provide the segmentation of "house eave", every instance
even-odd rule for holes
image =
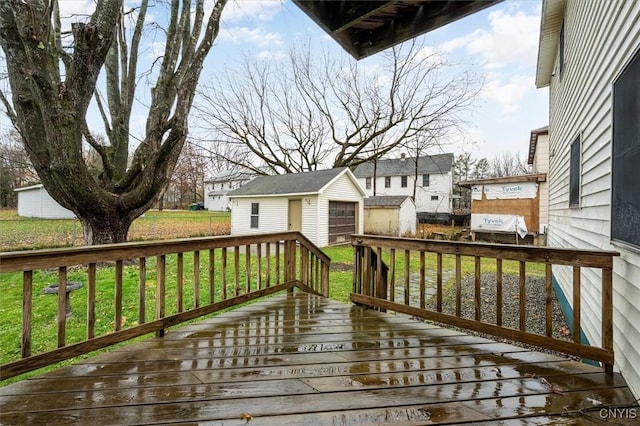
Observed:
[[[542,6],[538,53],[537,60],[536,78],[535,83],[537,88],[547,87],[550,83],[554,67],[559,45],[560,32],[564,16],[566,0],[544,0]]]
[[[471,180],[459,182],[458,186],[470,187],[475,185],[486,184],[514,183],[523,182],[546,182],[546,173],[536,173],[538,174],[533,174],[512,176]]]

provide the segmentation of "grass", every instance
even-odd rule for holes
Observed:
[[[82,227],[78,219],[43,219],[18,217],[16,210],[0,210],[0,234],[3,238],[0,242],[0,251],[8,251],[84,245]],[[192,211],[161,211],[151,210],[135,220],[130,228],[129,237],[131,241],[219,235],[230,234],[230,213],[226,212]]]

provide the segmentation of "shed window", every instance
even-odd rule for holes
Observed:
[[[580,161],[581,146],[580,135],[572,142],[570,150],[570,167],[569,190],[569,207],[579,207],[580,187],[580,176],[581,172]]]
[[[425,187],[428,187],[430,184],[430,175],[426,174],[424,174],[423,177],[423,183],[421,184]]]
[[[251,203],[250,227],[253,228],[257,229],[259,226],[259,203]]]
[[[406,188],[407,186],[407,176],[401,176],[401,186],[402,188]]]
[[[391,178],[392,177],[388,176],[386,177],[385,178],[385,188],[390,188],[391,186]]]
[[[640,162],[640,122],[638,118],[640,114],[640,51],[638,51],[614,84],[613,97],[613,134],[612,195],[611,234],[613,240],[625,243],[640,249],[640,181],[638,177],[638,166]]]
[[[370,177],[366,177],[365,181],[366,189],[371,189],[372,178]]]

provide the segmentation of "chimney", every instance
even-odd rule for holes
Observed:
[[[405,153],[401,153],[401,161],[404,161],[406,156],[406,155]]]

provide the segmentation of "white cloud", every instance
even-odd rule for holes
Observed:
[[[515,112],[521,107],[525,95],[535,90],[533,83],[534,79],[533,76],[517,75],[510,78],[508,82],[503,82],[498,79],[488,81],[483,88],[480,97],[494,101],[501,105],[504,113],[509,114]]]
[[[70,31],[72,23],[79,22],[88,22],[91,14],[95,11],[95,2],[88,0],[84,0],[80,1],[60,1],[59,4],[61,21],[62,31]]]
[[[280,50],[263,50],[256,54],[256,58],[262,60],[281,60],[285,58],[286,56],[285,52],[284,52]]]
[[[270,21],[276,14],[282,10],[283,4],[283,0],[236,0],[228,2],[223,11],[222,18],[226,21],[235,21],[245,19],[264,21]]]
[[[268,32],[263,28],[259,27],[251,29],[247,27],[232,27],[223,29],[222,28],[217,39],[222,42],[231,42],[236,44],[249,43],[261,47],[268,47],[279,46],[283,44],[281,34],[276,32]]]
[[[494,69],[512,65],[523,67],[535,65],[539,31],[539,14],[527,14],[521,11],[498,10],[489,14],[489,29],[478,29],[471,33],[444,43],[439,47],[444,51],[449,52],[464,48],[468,54],[479,55],[484,59],[487,69]]]

